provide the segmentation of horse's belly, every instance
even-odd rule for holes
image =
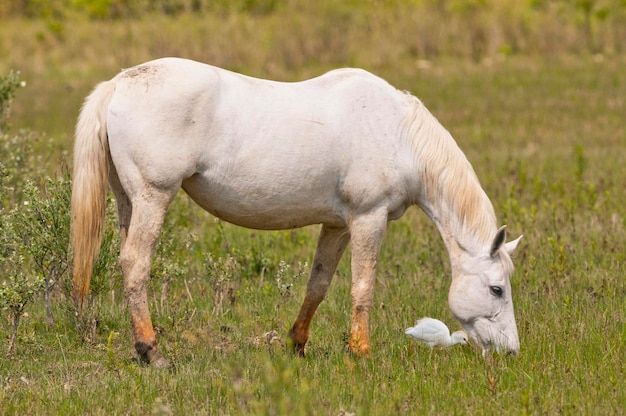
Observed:
[[[296,189],[285,187],[281,191],[252,187],[238,186],[239,181],[233,180],[228,183],[221,183],[217,181],[209,183],[199,177],[193,177],[183,181],[183,188],[186,192],[196,203],[216,217],[237,225],[249,228],[268,230],[276,230],[297,228],[309,225],[322,223],[335,226],[345,226],[346,222],[344,218],[342,204],[327,191],[320,191],[313,193],[308,190]]]

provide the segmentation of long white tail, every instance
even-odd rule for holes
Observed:
[[[81,110],[76,127],[73,166],[73,179],[71,205],[72,217],[72,241],[74,260],[73,287],[73,295],[79,311],[83,308],[84,296],[88,295],[94,262],[99,252],[102,239],[105,215],[107,184],[109,168],[109,148],[106,124],[107,109],[116,85],[115,81],[107,81],[98,85],[86,99]]]

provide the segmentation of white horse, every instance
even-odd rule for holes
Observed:
[[[167,363],[158,350],[148,306],[147,288],[152,254],[168,207],[180,188],[209,213],[234,224],[255,229],[288,229],[322,223],[321,231],[303,304],[289,334],[296,352],[303,355],[312,318],[325,295],[346,245],[352,243],[352,314],[349,348],[356,353],[370,354],[368,318],[372,303],[378,253],[388,221],[398,219],[411,205],[417,205],[436,223],[450,255],[453,278],[449,294],[450,309],[473,340],[486,351],[493,347],[518,353],[519,345],[509,280],[513,267],[510,256],[520,239],[505,244],[505,227],[498,229],[493,206],[480,186],[473,169],[453,139],[417,98],[393,88],[385,81],[361,69],[340,69],[304,82],[284,83],[252,78],[193,61],[167,57],[136,66],[97,86],[85,102],[78,120],[75,139],[72,208],[74,258],[74,295],[80,308],[88,292],[94,261],[100,246],[108,181],[117,201],[121,236],[120,259],[136,349],[141,359],[158,367]]]

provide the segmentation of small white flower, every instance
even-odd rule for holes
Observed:
[[[27,83],[26,85],[26,81],[21,81],[20,83],[20,87],[26,87]]]
[[[28,206],[29,205],[29,201],[25,201],[23,202],[24,206]]]

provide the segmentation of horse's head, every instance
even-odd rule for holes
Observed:
[[[484,356],[493,348],[497,351],[507,351],[517,355],[519,351],[519,341],[515,318],[511,291],[510,278],[513,271],[513,266],[510,256],[517,246],[521,237],[509,243],[505,243],[506,237],[505,227],[501,227],[498,231],[490,248],[476,255],[470,255],[466,252],[461,255],[460,261],[453,265],[453,279],[449,294],[449,306],[454,316],[461,324],[472,340],[482,347]]]

